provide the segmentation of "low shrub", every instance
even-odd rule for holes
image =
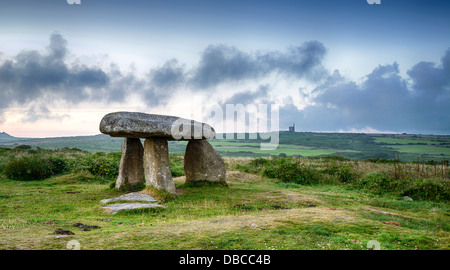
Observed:
[[[56,157],[50,156],[49,158],[48,156],[47,166],[49,166],[48,170],[49,169],[51,173],[51,175],[55,175],[67,172],[68,168],[68,162],[62,157]]]
[[[327,161],[349,161],[350,159],[344,157],[339,155],[334,155],[332,156],[328,156],[318,157],[321,159]]]
[[[392,164],[397,162],[399,161],[393,160],[392,160],[384,158],[380,158],[376,157],[377,158],[369,158],[362,161],[375,163],[388,164]]]
[[[172,163],[171,162],[170,168],[172,177],[177,177],[184,176],[185,174],[184,170],[184,166],[176,165],[172,165]]]
[[[316,184],[320,182],[322,178],[320,173],[312,167],[312,166],[286,160],[280,162],[276,162],[272,165],[266,166],[262,172],[262,175],[271,178],[277,178],[284,182],[291,182],[299,184],[305,184],[307,185],[312,184]]]
[[[170,168],[172,177],[176,177],[183,176],[185,175],[184,168],[184,159],[182,155],[176,154],[171,153],[169,156],[170,160]]]
[[[0,156],[0,173],[3,173],[6,166],[8,162],[8,158],[3,156]]]
[[[121,153],[119,152],[103,153],[105,152],[99,152],[87,156],[82,158],[81,162],[83,166],[81,166],[92,174],[92,175],[97,176],[109,178],[116,178],[118,175]]]
[[[342,164],[334,163],[330,165],[328,165],[324,170],[323,168],[322,173],[324,173],[334,177],[340,182],[344,183],[348,183],[357,180],[360,176],[360,174],[356,171],[348,164]]]
[[[384,172],[377,172],[375,173],[371,173],[363,177],[358,179],[352,183],[353,186],[360,189],[365,189],[375,193],[380,194],[387,191],[390,191],[393,179],[388,173]]]
[[[67,165],[66,161],[62,158],[42,155],[26,155],[24,156],[16,157],[12,157],[7,163],[3,170],[6,176],[11,179],[22,180],[41,180],[49,177],[53,175],[61,174],[67,170]]]
[[[411,181],[410,186],[401,194],[404,195],[409,196],[415,199],[425,200],[440,201],[450,201],[450,182],[446,179],[435,178],[427,179],[422,179],[420,178],[415,181]]]
[[[31,149],[33,148],[29,145],[19,145],[14,148],[16,149],[23,149],[24,150]]]
[[[247,173],[258,174],[262,173],[262,171],[272,162],[268,159],[264,158],[255,158],[257,159],[253,159],[247,164],[235,164],[234,167],[235,170],[242,171]],[[272,159],[277,160],[277,157]]]
[[[418,200],[445,201],[450,200],[450,184],[448,179],[436,178],[426,178],[410,176],[409,177],[396,179],[391,174],[384,172],[377,173],[371,173],[364,177],[360,178],[351,184],[356,188],[369,190],[376,194],[380,194],[388,192],[404,196],[408,196]]]

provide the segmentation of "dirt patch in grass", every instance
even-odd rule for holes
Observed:
[[[226,174],[226,181],[229,182],[243,182],[256,181],[261,180],[261,177],[247,173],[239,171],[227,171]],[[173,179],[176,185],[178,184],[180,185],[185,183],[186,178],[185,176],[181,176],[179,177],[174,177]]]
[[[173,182],[174,180],[175,184],[184,184],[186,179],[186,177],[184,176],[180,176],[178,177],[173,177]]]
[[[171,224],[164,224],[160,226],[153,226],[152,233],[158,232],[161,233],[171,233],[169,232],[185,233],[189,232],[194,233],[203,233],[207,231],[223,232],[246,228],[263,229],[270,229],[284,224],[285,222],[290,221],[297,223],[328,222],[339,222],[352,223],[355,219],[352,212],[341,209],[334,210],[324,207],[317,208],[290,209],[282,210],[270,210],[253,214],[247,214],[236,216],[231,216],[191,221],[179,222]]]
[[[261,180],[261,177],[247,173],[239,171],[227,171],[227,182],[246,182],[257,181]]]
[[[319,199],[315,196],[292,191],[290,190],[275,190],[267,192],[261,195],[266,199],[268,203],[274,204],[278,204],[291,205],[303,207],[315,207],[320,206],[328,204],[327,203]]]

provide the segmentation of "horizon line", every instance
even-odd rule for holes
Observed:
[[[218,134],[260,134],[277,132],[282,133],[311,133],[334,134],[361,134],[384,135],[415,135],[436,136],[450,136],[450,134],[444,134],[422,133],[418,133],[396,132],[385,132],[379,131],[375,132],[341,131],[294,131],[294,132],[287,130],[280,130],[276,131],[256,132],[215,132]],[[17,139],[42,139],[59,138],[82,137],[88,137],[102,135],[109,136],[109,135],[101,133],[94,134],[78,135],[49,136],[45,137],[17,137],[10,134],[4,131],[3,130],[0,134],[5,134]],[[215,137],[212,139],[216,139]]]

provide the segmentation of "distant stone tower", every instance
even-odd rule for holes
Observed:
[[[294,122],[292,126],[289,126],[289,132],[295,132],[295,124]]]

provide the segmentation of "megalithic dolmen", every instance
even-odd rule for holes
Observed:
[[[208,124],[174,116],[142,113],[138,112],[114,112],[104,116],[100,123],[100,132],[115,137],[124,137],[124,141],[118,175],[115,186],[118,190],[123,186],[138,186],[143,184],[175,194],[175,186],[170,169],[168,141],[178,140],[189,141],[185,152],[184,167],[186,178],[186,183],[202,181],[225,183],[226,173],[224,161],[207,140],[215,137],[215,130]],[[141,139],[145,139],[143,147]]]

